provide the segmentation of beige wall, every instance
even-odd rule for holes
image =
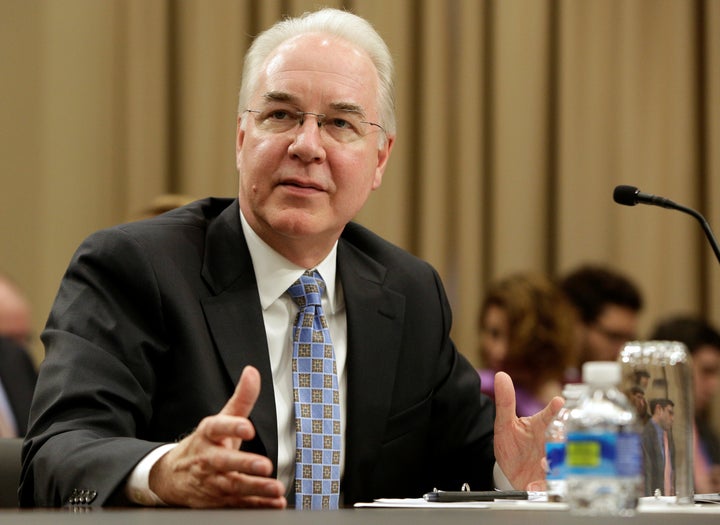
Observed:
[[[720,2],[667,0],[424,0],[358,0],[344,4],[370,19],[387,40],[397,61],[399,137],[383,186],[372,198],[358,220],[433,263],[445,280],[456,315],[455,339],[462,351],[477,363],[476,310],[487,280],[517,269],[535,269],[557,274],[585,261],[611,263],[638,281],[647,298],[643,330],[661,316],[680,311],[703,313],[720,325],[720,271],[697,224],[689,217],[661,208],[621,208],[611,201],[613,187],[629,183],[703,211],[711,225],[720,226]],[[0,265],[26,288],[35,307],[35,325],[39,333],[70,255],[88,232],[131,218],[156,195],[170,191],[199,195],[235,195],[234,140],[236,98],[242,57],[251,36],[277,20],[285,5],[292,15],[314,7],[315,1],[244,0],[0,0],[1,122]]]

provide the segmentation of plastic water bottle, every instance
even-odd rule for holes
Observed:
[[[557,415],[549,425],[546,431],[546,459],[549,467],[546,474],[547,492],[548,502],[561,502],[565,500],[567,490],[566,469],[566,424],[572,409],[576,407],[580,397],[588,389],[585,384],[578,383],[565,385],[562,393],[565,403]]]
[[[625,396],[615,387],[621,382],[621,368],[618,362],[588,362],[583,365],[583,379],[588,389],[579,399],[577,407],[573,409],[566,423],[567,437],[566,459],[567,475],[567,501],[572,513],[585,515],[634,515],[642,488],[643,479],[641,439],[634,409]]]

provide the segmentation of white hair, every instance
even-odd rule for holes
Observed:
[[[394,65],[389,49],[382,38],[367,20],[349,12],[331,8],[326,8],[318,11],[305,13],[299,17],[283,19],[256,37],[246,55],[243,70],[241,87],[239,95],[238,113],[242,116],[250,96],[256,88],[260,73],[268,56],[281,44],[299,35],[311,33],[325,33],[337,36],[365,51],[369,56],[374,65],[378,75],[378,103],[380,123],[389,135],[394,136],[396,130],[394,92]]]

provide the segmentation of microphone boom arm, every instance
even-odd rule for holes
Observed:
[[[720,249],[709,225],[707,221],[700,213],[695,210],[673,202],[675,210],[676,209],[692,216],[700,223],[718,261],[720,263]]]
[[[613,198],[616,203],[628,206],[634,206],[639,203],[657,206],[677,210],[693,216],[701,225],[717,259],[720,263],[720,248],[707,221],[700,213],[693,209],[676,203],[669,199],[651,194],[641,192],[636,186],[620,185],[615,188],[613,194]]]

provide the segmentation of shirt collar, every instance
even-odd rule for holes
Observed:
[[[241,224],[253,264],[256,277],[261,306],[265,310],[288,290],[306,269],[294,264],[281,255],[264,242],[250,226],[240,211]],[[337,240],[330,252],[322,262],[315,267],[325,282],[328,302],[329,314],[334,313],[342,300],[336,296],[339,291],[336,285],[336,270]]]

